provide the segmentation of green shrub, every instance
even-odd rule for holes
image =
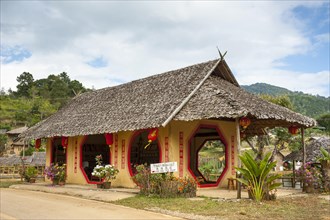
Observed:
[[[164,198],[175,197],[192,197],[196,196],[197,184],[195,180],[191,177],[179,178],[173,176],[173,173],[152,174],[149,168],[145,165],[139,165],[136,167],[137,173],[132,178],[137,184],[140,188],[140,193],[143,195],[156,195]]]
[[[31,178],[36,178],[38,174],[38,170],[33,166],[28,166],[30,167],[27,167],[25,172],[24,177],[27,182],[29,182]]]

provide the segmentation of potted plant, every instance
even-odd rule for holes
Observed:
[[[58,179],[59,185],[63,186],[64,184],[65,186],[66,178],[66,169],[65,164],[61,166],[57,166],[57,173],[56,175]]]
[[[47,178],[51,180],[53,183],[53,185],[63,185],[65,184],[66,176],[66,166],[65,164],[61,165],[55,164],[51,164],[50,166],[46,167],[44,172]]]
[[[111,180],[117,179],[116,178],[116,176],[119,172],[119,170],[114,166],[110,164],[108,164],[104,166],[104,171],[105,175],[103,183],[103,188],[108,189],[111,187]]]
[[[35,183],[37,175],[38,175],[38,171],[34,166],[31,166],[27,167],[27,168],[25,172],[24,177],[26,181],[31,183]]]
[[[98,177],[100,181],[99,185],[98,183],[98,188],[102,188],[109,189],[111,186],[111,180],[115,179],[117,174],[119,173],[119,170],[114,166],[110,164],[104,165],[106,166],[101,165],[102,163],[102,155],[98,155],[95,159],[97,164],[94,168],[92,174],[94,176]]]

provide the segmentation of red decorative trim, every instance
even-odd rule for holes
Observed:
[[[183,177],[183,167],[184,163],[183,156],[183,142],[184,144],[183,138],[183,134],[184,136],[183,132],[179,132],[179,159],[180,157],[179,164],[179,177]]]
[[[74,153],[74,173],[77,173],[77,169],[78,159],[78,145],[77,147],[78,143],[77,138],[75,142]]]
[[[123,139],[122,142],[122,148],[121,163],[121,169],[125,169],[125,139]]]
[[[130,139],[130,142],[128,147],[127,158],[127,163],[130,175],[131,176],[133,176],[133,173],[130,162],[131,156],[131,152],[132,144],[134,140],[136,137],[137,136],[144,131],[147,131],[147,129],[143,129],[145,130],[141,130],[134,132],[134,133]],[[161,145],[158,137],[157,139],[157,144],[159,152],[159,163],[163,162],[162,161],[162,156]]]
[[[236,171],[235,173],[235,151],[234,140],[234,136],[231,136],[231,174],[234,175],[235,175]]]
[[[216,183],[212,184],[198,184],[200,188],[211,187],[217,187],[220,183],[227,171],[229,163],[228,161],[229,159],[229,152],[228,145],[225,138],[224,138],[220,129],[217,125],[210,125],[202,124],[198,126],[197,127],[190,137],[188,144],[189,144],[188,151],[188,170],[194,179],[195,177],[196,181],[197,179],[194,173],[190,168],[190,160],[191,162],[190,151],[191,141],[192,139],[200,128],[215,128],[221,140],[225,146],[225,167],[222,173],[218,179]]]
[[[169,162],[169,146],[168,137],[165,137],[165,162]]]
[[[53,147],[54,139],[56,138],[51,138],[50,141],[51,141],[50,146],[50,161],[49,159],[50,163],[49,165],[53,163]]]
[[[114,139],[115,137],[115,141],[114,154],[114,166],[117,167],[118,167],[118,134],[115,134]]]
[[[85,142],[88,137],[89,136],[84,136],[83,139],[80,144],[80,169],[87,183],[92,184],[96,184],[100,182],[90,181],[88,178],[83,168],[82,159],[83,157],[82,152],[83,154],[83,149],[82,149]]]

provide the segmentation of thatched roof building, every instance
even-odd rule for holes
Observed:
[[[263,134],[263,128],[280,126],[287,127],[294,125],[305,128],[314,126],[316,124],[314,120],[280,106],[265,101],[254,95],[247,92],[240,87],[225,61],[219,59],[190,66],[180,69],[163,73],[117,86],[102,89],[82,94],[75,98],[67,105],[53,115],[24,132],[21,136],[32,139],[59,136],[73,136],[93,134],[112,133],[120,131],[128,131],[165,126],[172,120],[189,121],[203,119],[235,120],[236,118],[248,115],[252,120],[251,126],[247,130],[247,134]]]
[[[321,150],[320,152],[321,147],[322,147],[329,152],[330,152],[330,138],[328,137],[321,137],[319,138],[314,138],[309,141],[306,145],[306,162],[317,162],[317,159],[321,157],[322,155]],[[296,151],[298,152],[293,152],[284,157],[284,160],[291,161],[295,160],[299,160],[302,161],[303,159],[303,152],[301,151]]]
[[[18,135],[27,130],[29,128],[25,126],[23,127],[21,127],[14,129],[11,130],[6,132],[6,134],[11,135]]]
[[[34,153],[30,156],[25,156],[24,158],[24,162],[26,165],[35,166],[45,166],[46,162],[46,152],[32,152]],[[21,165],[22,163],[21,156],[13,155],[14,156],[4,157],[0,157],[0,166],[12,166]]]

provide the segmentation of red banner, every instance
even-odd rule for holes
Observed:
[[[115,140],[114,156],[114,166],[117,167],[118,167],[118,134],[115,134],[114,138]]]
[[[38,151],[41,146],[41,139],[37,139],[35,142],[35,147],[37,150]]]
[[[235,170],[235,153],[234,140],[234,136],[231,136],[231,174],[234,175],[235,175],[236,171]]]
[[[179,159],[180,157],[179,166],[179,177],[183,177],[183,167],[184,163],[183,158],[183,132],[180,132],[179,135]]]
[[[125,169],[125,141],[123,138],[122,143],[122,148],[121,163],[121,169]]]
[[[169,162],[169,148],[168,141],[168,137],[165,137],[165,162]]]

